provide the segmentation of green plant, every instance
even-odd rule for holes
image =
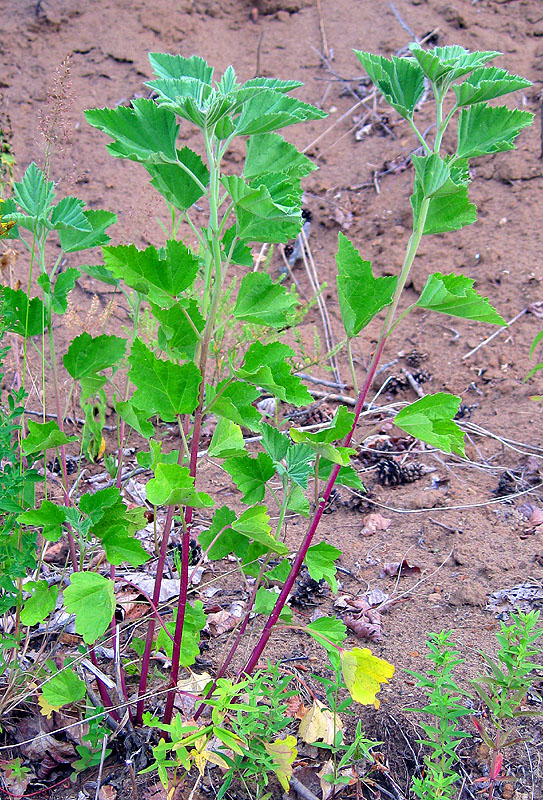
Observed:
[[[338,548],[313,540],[325,506],[336,481],[363,490],[360,478],[350,464],[351,443],[386,343],[399,321],[416,308],[502,325],[503,319],[465,276],[431,274],[417,302],[400,313],[402,294],[422,236],[456,230],[475,221],[475,206],[468,200],[469,159],[513,148],[515,138],[533,117],[523,110],[491,107],[487,101],[529,85],[528,81],[486,64],[498,53],[470,53],[459,46],[425,50],[412,44],[410,58],[388,58],[356,53],[378,88],[408,122],[421,143],[422,155],[414,155],[413,228],[399,275],[379,279],[342,234],[337,255],[339,299],[349,358],[352,342],[378,313],[387,309],[379,339],[353,413],[340,405],[331,423],[317,432],[269,424],[254,405],[264,394],[300,407],[312,398],[298,375],[299,357],[283,338],[305,309],[296,293],[254,264],[250,243],[281,243],[297,236],[301,228],[301,180],[316,166],[275,131],[295,123],[323,118],[323,112],[291,96],[300,83],[259,77],[240,85],[232,66],[214,83],[212,68],[202,59],[154,53],[149,56],[156,78],[148,83],[155,99],[133,99],[132,106],[87,110],[87,121],[108,135],[111,156],[139,161],[166,202],[170,229],[162,247],[110,246],[107,230],[116,217],[108,211],[88,209],[74,196],[56,201],[53,182],[33,163],[13,189],[13,197],[2,203],[2,235],[19,239],[30,255],[30,282],[36,269],[41,297],[5,286],[1,292],[6,330],[23,338],[22,387],[33,350],[39,352],[44,396],[47,376],[51,382],[57,420],[36,422],[22,414],[17,459],[32,468],[54,451],[61,463],[62,503],[45,495],[38,508],[16,503],[10,544],[22,555],[24,537],[68,541],[72,574],[62,594],[62,608],[71,615],[96,667],[95,644],[110,636],[121,671],[118,686],[135,725],[144,721],[150,660],[156,646],[166,651],[172,662],[160,729],[177,738],[178,751],[165,742],[157,753],[157,769],[175,755],[174,770],[203,757],[201,728],[188,735],[196,755],[184,756],[188,738],[172,722],[180,670],[194,663],[205,618],[201,601],[189,602],[190,541],[195,510],[214,510],[198,542],[211,561],[233,554],[243,579],[254,578],[250,597],[230,648],[195,710],[194,720],[227,689],[238,712],[240,686],[257,692],[250,679],[274,630],[293,621],[287,599],[303,564],[315,580],[325,579],[335,592]],[[129,508],[122,495],[124,449],[130,434],[146,439],[149,450],[139,448],[138,463],[150,473],[145,495],[155,517],[164,508],[164,522],[155,529],[158,554],[153,592],[148,598],[151,614],[143,644],[135,715],[118,652],[121,634],[115,618],[117,567],[125,563],[136,568],[151,560],[153,545],[144,548],[135,534],[147,524],[143,508]],[[59,364],[53,320],[67,311],[68,297],[81,277],[79,269],[62,269],[64,255],[100,247],[104,263],[80,269],[123,293],[132,320],[126,338],[83,332],[71,341]],[[328,650],[332,663],[355,702],[379,705],[375,695],[394,669],[366,648],[345,649],[346,628],[335,619],[300,626]],[[453,420],[461,398],[438,392],[400,410],[394,421],[403,430],[444,451],[463,453],[463,433]],[[116,485],[94,492],[73,493],[68,480],[66,447],[96,459],[101,453],[105,397],[117,413],[117,457],[107,459]],[[200,488],[200,442],[204,418],[213,415],[217,423],[206,454],[239,488],[240,501],[231,509]],[[182,527],[179,597],[172,622],[163,623],[158,608],[172,525],[176,512]],[[49,619],[57,599],[56,589],[39,579],[13,597],[7,610],[31,626]],[[85,684],[75,673],[59,671],[39,684],[49,705],[58,707],[85,699]],[[265,624],[235,684],[225,678],[254,613]],[[435,97],[435,136],[429,144],[415,124],[415,111],[428,81]],[[296,553],[291,553],[283,537],[286,512],[311,517]],[[68,436],[63,422],[72,396],[78,395],[87,421],[83,431]],[[234,140],[242,138],[246,147],[242,175],[226,174],[223,162]],[[287,782],[295,744],[288,739],[269,755]],[[181,124],[197,126],[202,154],[177,144]],[[96,678],[104,710],[119,722],[120,716],[104,680]],[[178,426],[178,450],[164,451],[162,423]],[[261,734],[253,733],[237,773],[247,774]],[[443,146],[443,137],[453,119],[458,119],[456,148],[451,154]],[[262,441],[256,454],[248,448],[242,429],[256,433]],[[192,231],[192,242],[178,240],[181,222]],[[61,392],[60,369],[71,379],[66,398]],[[255,330],[254,341],[238,333],[245,325]],[[98,547],[104,552],[106,575],[95,557]],[[51,264],[49,246],[53,236],[59,248]],[[233,719],[233,707],[212,712]]]
[[[457,791],[455,784],[459,778],[453,767],[457,759],[456,750],[461,741],[470,735],[458,729],[457,722],[463,716],[469,715],[470,711],[460,701],[466,695],[453,680],[454,669],[464,662],[451,639],[451,631],[442,631],[437,634],[431,633],[426,643],[429,651],[427,657],[432,663],[432,668],[424,674],[407,671],[417,679],[417,686],[424,689],[428,696],[429,703],[424,707],[412,710],[433,716],[433,723],[420,722],[427,738],[418,741],[430,748],[430,753],[425,756],[425,774],[421,777],[413,777],[413,791],[420,800],[434,800],[438,798],[453,798]]]
[[[472,717],[473,724],[490,751],[491,757],[489,798],[492,800],[495,785],[500,779],[500,773],[503,760],[503,750],[522,740],[516,731],[510,729],[512,720],[524,717],[541,716],[541,712],[532,712],[525,707],[525,698],[537,679],[536,671],[541,670],[543,665],[534,663],[533,659],[540,658],[543,648],[535,642],[543,635],[543,629],[538,627],[540,611],[532,611],[528,613],[511,614],[511,624],[501,623],[497,639],[499,647],[495,660],[483,652],[481,654],[488,668],[488,673],[472,683],[485,707],[491,724],[494,730],[488,729],[480,718]]]

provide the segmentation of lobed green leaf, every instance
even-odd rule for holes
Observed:
[[[405,58],[392,57],[391,59],[361,51],[355,50],[355,54],[373,82],[389,103],[393,107],[405,118],[411,118],[424,90],[424,73],[420,66],[409,59]]]
[[[401,410],[396,416],[394,420],[395,425],[416,438],[449,453],[453,452],[464,456],[464,434],[454,420],[461,401],[460,397],[444,393],[438,393],[434,395],[428,395]]]
[[[444,275],[438,272],[429,276],[416,305],[422,308],[466,319],[501,325],[507,324],[503,318],[490,304],[487,298],[481,297],[473,288],[474,280],[464,276],[459,276],[452,274]]]

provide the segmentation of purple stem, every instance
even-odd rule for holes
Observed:
[[[313,538],[338,475],[340,469],[340,465],[335,464],[328,480],[320,503],[315,512],[288,576],[271,614],[267,621],[260,638],[245,667],[239,674],[249,674],[254,670],[269,639],[273,628],[277,621],[295,582]],[[358,395],[353,425],[343,442],[343,446],[349,446],[373,380],[387,337],[383,335],[380,340],[373,358],[365,381]]]

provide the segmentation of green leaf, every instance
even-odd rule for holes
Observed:
[[[289,176],[271,174],[259,178],[251,184],[246,183],[243,179],[237,176],[222,176],[221,182],[232,197],[237,221],[237,234],[244,243],[250,241],[274,243],[279,242],[284,243],[298,235],[302,226],[301,207],[301,191],[298,180],[295,185]]]
[[[13,194],[17,203],[30,218],[37,219],[43,222],[48,218],[50,212],[50,208],[55,196],[54,187],[54,182],[45,180],[43,173],[33,161],[27,169],[21,182],[15,182],[13,185]]]
[[[77,440],[77,436],[68,436],[60,430],[56,421],[52,421],[45,423],[38,423],[28,418],[27,422],[28,430],[28,435],[22,441],[22,451],[26,454],[31,454],[48,450]]]
[[[457,105],[466,106],[481,102],[485,102],[512,92],[530,87],[531,82],[519,76],[512,74],[505,70],[494,67],[484,67],[475,70],[463,83],[452,87],[457,99]]]
[[[65,271],[59,274],[56,280],[52,294],[52,311],[60,315],[66,313],[67,307],[67,297],[69,293],[74,287],[81,274],[76,268],[67,268]]]
[[[273,610],[276,604],[278,596],[277,592],[263,587],[260,587],[257,592],[254,605],[254,612],[257,614],[263,614],[267,617],[269,617]],[[287,624],[292,623],[293,617],[292,609],[286,604],[281,611],[279,616],[279,620]]]
[[[410,43],[409,49],[428,78],[433,82],[442,83],[446,79],[448,84],[480,67],[502,54],[496,51],[479,51],[471,52],[458,45],[439,47],[426,51],[417,43]]]
[[[148,55],[152,69],[158,77],[175,79],[187,77],[196,79],[208,84],[211,84],[213,73],[213,68],[209,66],[203,58],[194,55],[189,58],[182,57],[181,55],[173,55],[165,53],[153,52]]]
[[[243,366],[235,371],[235,375],[287,402],[300,406],[312,402],[312,397],[299,377],[292,373],[292,368],[286,360],[295,356],[294,351],[287,345],[277,342],[266,344],[257,341],[250,346],[245,355]]]
[[[325,543],[320,543],[309,548],[304,560],[312,579],[318,582],[323,578],[328,583],[334,593],[337,592],[337,581],[335,576],[337,569],[334,562],[341,556],[341,551],[329,544]]]
[[[126,562],[133,567],[138,567],[150,560],[150,555],[146,552],[139,541],[128,533],[126,529],[123,525],[114,525],[103,535],[100,538],[105,551],[108,562],[113,565],[117,566]]]
[[[345,437],[350,431],[354,422],[355,416],[353,412],[349,412],[345,406],[340,405],[329,425],[314,433],[300,430],[295,428],[291,428],[290,435],[294,442],[304,442],[310,444],[331,443]]]
[[[58,587],[54,585],[50,587],[45,579],[38,581],[30,581],[24,584],[24,591],[31,592],[31,597],[25,600],[20,615],[20,622],[26,626],[32,626],[44,621],[55,608],[58,594]]]
[[[109,285],[112,285],[118,287],[120,284],[120,280],[113,275],[113,273],[102,265],[82,265],[80,267],[81,271],[87,274],[92,278],[103,282]]]
[[[199,268],[199,261],[181,241],[169,240],[166,244],[166,248],[157,249],[151,246],[142,251],[138,250],[134,245],[107,246],[102,249],[106,266],[113,274],[135,290],[146,295],[149,301],[163,307],[170,307],[175,303],[174,299],[192,284]]]
[[[183,667],[188,667],[192,665],[200,653],[199,645],[201,632],[205,626],[207,619],[203,609],[203,604],[200,600],[196,600],[193,605],[186,603],[183,624],[183,631],[179,664]],[[172,640],[161,627],[156,640],[156,648],[164,651],[170,659],[173,653],[173,644]],[[174,609],[174,621],[166,623],[167,628],[173,636],[177,617],[177,609]]]
[[[151,303],[152,314],[160,323],[158,334],[158,343],[160,348],[166,351],[170,350],[180,358],[192,360],[195,354],[196,346],[199,340],[197,333],[201,333],[205,326],[205,321],[200,312],[196,301],[192,298],[179,300],[169,308],[163,309]]]
[[[309,475],[313,473],[313,465],[316,455],[314,449],[306,443],[290,445],[286,457],[286,473],[289,479],[304,489],[306,489]]]
[[[26,337],[30,337],[43,334],[47,321],[47,315],[42,300],[37,297],[30,299],[23,290],[14,290],[7,286],[0,287],[2,303],[2,312],[3,320],[6,330]]]
[[[212,457],[229,458],[245,453],[245,445],[244,440],[240,426],[225,418],[220,417],[218,421],[208,448],[208,455]]]
[[[451,164],[436,154],[431,155],[417,156],[413,155],[412,159],[417,179],[417,185],[423,196],[428,197],[445,196],[457,193],[460,189],[469,187],[469,174],[467,168],[461,169],[461,163]]]
[[[265,578],[270,581],[278,581],[284,583],[289,575],[291,566],[287,559],[281,559],[272,569],[268,570],[265,574]]]
[[[295,146],[283,139],[280,135],[272,133],[251,136],[247,143],[246,158],[243,173],[246,180],[250,181],[265,174],[283,172],[298,178],[304,177],[318,168],[311,160],[297,150]]]
[[[457,147],[457,158],[470,158],[503,151],[515,149],[514,140],[524,128],[532,123],[534,115],[529,112],[519,109],[510,109],[505,106],[493,107],[482,102],[461,110],[457,131],[458,142]]]
[[[76,197],[69,196],[60,200],[58,204],[53,209],[48,226],[55,230],[65,229],[69,228],[88,233],[92,232],[91,226],[83,211],[85,203]]]
[[[338,619],[325,617],[321,617],[305,626],[305,630],[320,644],[329,652],[337,653],[337,650],[330,642],[339,646],[343,643],[347,635],[347,629],[344,623]]]
[[[88,226],[85,230],[74,228],[70,228],[60,229],[58,233],[62,249],[67,253],[71,253],[107,244],[110,240],[110,236],[104,231],[118,220],[115,213],[99,209],[89,209],[82,212],[87,222]]]
[[[349,338],[357,335],[376,315],[380,311],[391,303],[397,281],[396,276],[374,278],[371,268],[371,262],[363,260],[358,252],[344,234],[339,233],[336,260],[338,271],[337,277],[338,295],[342,318],[346,333]]]
[[[107,134],[114,141],[106,146],[111,155],[146,163],[161,163],[165,161],[175,162],[177,157],[176,142],[179,132],[179,128],[174,115],[170,110],[159,106],[152,100],[138,98],[132,100],[132,109],[121,105],[114,109],[104,108],[84,111],[88,123]]]
[[[179,460],[179,450],[173,450],[168,453],[162,453],[162,442],[154,440],[149,441],[150,450],[147,452],[143,451],[139,451],[136,456],[139,465],[150,468],[154,472],[159,463],[174,464],[180,463]]]
[[[429,200],[429,206],[423,232],[426,235],[446,232],[460,229],[476,221],[477,207],[469,201],[467,188],[461,187],[456,193],[433,197]],[[416,178],[414,191],[410,199],[413,210],[414,223],[416,226],[424,196],[419,182]]]
[[[174,421],[179,414],[188,414],[194,411],[198,403],[198,392],[201,381],[201,374],[195,364],[191,362],[181,365],[157,358],[140,340],[135,339],[129,359],[130,367],[129,378],[138,387],[132,399],[135,406],[152,414],[157,414],[166,422]]]
[[[197,492],[194,487],[194,477],[190,475],[189,468],[174,464],[159,463],[155,470],[155,477],[146,484],[146,495],[149,502],[156,506],[169,505],[182,505],[194,508],[208,508],[214,505],[213,499],[207,494],[203,492]]]
[[[253,273],[246,274],[241,282],[234,311],[234,317],[239,320],[261,325],[265,325],[276,328],[280,328],[288,325],[288,319],[298,304],[298,295],[293,291],[287,292],[285,286],[273,282],[270,276],[266,273]]]
[[[272,460],[277,464],[283,460],[286,456],[290,446],[290,442],[288,436],[281,432],[276,428],[264,422],[261,427],[262,443],[266,451]]]
[[[78,380],[95,375],[105,369],[118,366],[125,354],[126,340],[112,335],[101,335],[93,338],[88,332],[83,332],[72,341],[63,359],[64,366],[73,379]]]
[[[459,276],[452,274],[444,275],[438,272],[429,276],[416,305],[422,308],[466,319],[501,325],[506,325],[506,322],[490,304],[487,298],[481,297],[473,288],[474,280],[464,276]]]
[[[275,539],[271,534],[271,529],[269,523],[269,516],[265,506],[258,505],[244,511],[237,519],[232,522],[231,526],[234,531],[250,539],[263,545],[270,551],[283,555],[288,553],[288,547],[281,542]]]
[[[82,495],[79,502],[79,508],[81,512],[89,516],[93,524],[99,522],[103,517],[106,510],[121,504],[123,511],[126,507],[123,502],[119,489],[115,487],[108,488],[99,490],[93,493],[88,492]]]
[[[17,523],[32,526],[43,527],[42,534],[45,539],[51,542],[56,542],[62,536],[62,526],[66,518],[65,508],[49,500],[43,500],[39,509],[32,509],[24,512],[17,517]]]
[[[292,511],[303,516],[309,516],[310,510],[311,510],[309,502],[304,493],[303,489],[298,485],[294,485],[291,489],[288,497],[287,510]]]
[[[225,379],[215,386],[206,383],[206,413],[213,411],[216,415],[224,417],[244,427],[257,432],[260,428],[262,416],[252,403],[260,397],[260,391],[246,383],[239,381],[229,382],[229,379]]]
[[[154,434],[154,427],[152,423],[147,420],[147,413],[137,408],[129,401],[124,401],[118,400],[115,396],[114,406],[117,413],[126,423],[146,439],[150,439]]]
[[[205,552],[209,546],[210,548],[207,554],[210,560],[219,560],[227,556],[234,551],[237,541],[241,538],[234,533],[230,525],[236,518],[235,512],[226,506],[222,506],[216,510],[210,526],[207,530],[203,530],[198,536],[198,540],[201,547]],[[210,547],[210,545],[215,539],[217,541]]]
[[[224,463],[223,468],[232,478],[238,489],[244,494],[242,502],[248,505],[252,505],[263,500],[265,493],[265,485],[275,474],[275,468],[272,459],[265,453],[260,452],[254,459],[248,455],[229,459]]]
[[[189,173],[195,176],[206,187],[209,180],[209,173],[200,156],[187,147],[177,151],[177,163],[168,163],[147,165],[146,168],[152,178],[151,183],[170,204],[182,211],[186,211],[202,196],[203,192],[199,185]]]
[[[391,59],[361,51],[354,50],[356,55],[373,82],[389,103],[393,107],[405,118],[412,117],[414,110],[424,91],[424,75],[420,66],[405,58],[392,57]]]
[[[446,452],[454,452],[460,455],[464,456],[464,434],[454,420],[461,401],[460,397],[444,393],[438,393],[434,395],[428,395],[401,410],[394,419],[394,424],[411,435],[425,442]]]
[[[86,644],[93,644],[107,629],[112,620],[115,608],[114,582],[96,573],[79,571],[71,574],[69,586],[64,590],[64,600],[66,611],[70,614],[75,614],[75,622],[76,632],[81,635]]]
[[[67,666],[58,672],[43,686],[42,693],[45,700],[52,706],[59,708],[65,705],[81,701],[85,697],[86,691],[86,687],[85,683],[76,673],[71,666]]]
[[[268,88],[263,88],[243,103],[242,111],[236,123],[236,135],[247,135],[267,133],[300,122],[325,118],[327,114],[314,106],[306,104],[299,100]]]
[[[358,474],[352,466],[341,466],[335,483],[364,491],[366,490]],[[334,466],[334,463],[322,457],[319,462],[319,478],[324,480],[328,479]]]
[[[223,258],[227,259],[230,254],[231,263],[251,268],[253,267],[253,255],[250,248],[239,240],[236,231],[238,226],[234,225],[226,230],[222,240]],[[232,251],[232,244],[235,238],[236,240]]]

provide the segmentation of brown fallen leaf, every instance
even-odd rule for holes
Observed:
[[[345,615],[344,620],[346,626],[355,632],[360,638],[376,642],[381,641],[381,616],[379,612],[371,608],[367,608],[358,615]]]
[[[298,719],[302,719],[305,714],[307,710],[300,696],[301,695],[292,695],[288,700],[286,706],[285,712],[286,716]]]
[[[56,726],[53,720],[37,714],[34,716],[27,716],[20,720],[15,731],[15,740],[21,742],[20,747],[21,756],[35,764],[37,778],[42,779],[49,777],[51,773],[61,765],[69,764],[78,757],[73,742],[58,740],[52,733]]]
[[[117,794],[117,789],[110,784],[105,784],[100,787],[98,794],[98,800],[116,800]]]
[[[391,519],[387,518],[376,512],[371,512],[364,520],[364,525],[361,531],[361,535],[366,536],[372,535],[379,531],[385,531],[391,526]]]
[[[234,601],[231,605],[229,609],[223,609],[215,613],[211,613],[207,615],[207,620],[205,630],[213,636],[218,636],[233,629],[239,623],[244,611],[244,604],[239,601]]]
[[[405,558],[402,562],[393,562],[385,563],[379,574],[380,579],[388,576],[390,577],[394,577],[401,573],[401,575],[417,574],[421,572],[420,566],[416,565],[410,565]]]
[[[528,530],[535,532],[535,528],[543,524],[543,509],[539,507],[534,507],[530,516],[527,521],[529,526]]]

